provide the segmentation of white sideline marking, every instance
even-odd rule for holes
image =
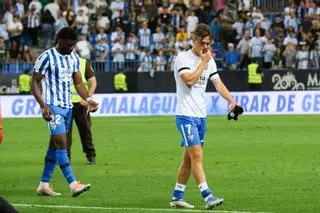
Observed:
[[[13,206],[22,207],[28,207],[47,208],[61,208],[82,209],[101,210],[124,210],[131,211],[129,210],[148,211],[155,211],[174,212],[208,212],[227,213],[272,213],[270,212],[260,212],[240,211],[236,211],[218,210],[216,209],[211,211],[205,210],[200,210],[182,209],[178,209],[172,208],[168,209],[162,208],[144,208],[122,207],[124,208],[118,207],[105,207],[85,206],[78,206],[58,205],[48,205],[30,204],[12,204]]]

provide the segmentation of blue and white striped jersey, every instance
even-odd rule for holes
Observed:
[[[69,55],[63,55],[58,52],[55,48],[51,48],[46,51],[39,56],[36,61],[34,68],[34,72],[41,74],[44,77],[41,82],[42,88],[42,95],[44,102],[48,105],[52,105],[61,107],[66,108],[72,108],[71,92],[72,80],[72,76],[74,72],[78,72],[80,69],[80,62],[79,57],[74,51]]]

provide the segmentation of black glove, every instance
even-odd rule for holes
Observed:
[[[238,105],[237,104],[233,110],[229,112],[227,116],[228,120],[235,119],[233,120],[238,120],[238,116],[242,114],[244,112],[243,107],[242,107]]]

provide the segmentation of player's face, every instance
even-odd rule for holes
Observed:
[[[59,52],[64,55],[69,54],[72,52],[75,47],[76,41],[68,39],[61,39],[60,41],[59,39],[58,46]]]
[[[210,49],[211,45],[211,40],[210,36],[207,36],[202,39],[200,38],[196,38],[194,43],[194,47],[197,52],[200,53],[200,52],[204,53],[208,51]]]

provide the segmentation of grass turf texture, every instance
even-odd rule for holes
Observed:
[[[45,152],[48,145],[48,133],[45,123],[40,119],[3,119],[4,142],[0,147],[0,195],[15,204],[64,205],[78,206],[152,208],[168,208],[179,164],[182,157],[182,148],[178,147],[182,138],[176,130],[174,117],[120,117],[116,118],[93,118],[93,130],[94,142],[97,152],[97,165],[86,165],[85,156],[81,150],[78,132],[74,130],[74,138],[72,154],[72,165],[76,177],[84,183],[92,183],[91,191],[73,199],[58,165],[55,169],[52,183],[56,191],[63,194],[58,198],[36,196],[35,190],[38,185],[43,166]],[[215,194],[225,198],[225,203],[217,209],[229,211],[276,212],[296,213],[319,212],[320,178],[320,147],[319,132],[320,116],[308,115],[310,116],[241,116],[239,121],[227,121],[225,116],[208,117],[206,139],[204,149],[204,164],[209,185]],[[16,206],[20,212],[55,212],[147,212],[138,210],[69,209],[28,207]],[[192,177],[186,190],[185,199],[199,210],[204,210],[204,202]]]

